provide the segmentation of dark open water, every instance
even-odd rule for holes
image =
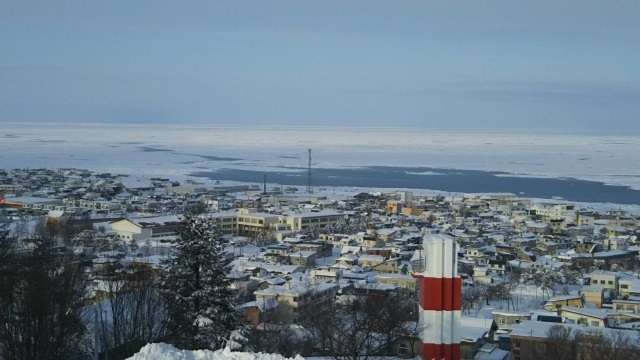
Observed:
[[[340,186],[425,189],[452,192],[506,192],[525,197],[550,199],[556,197],[571,201],[599,203],[640,204],[640,191],[621,186],[610,186],[600,182],[578,180],[570,178],[556,179],[495,176],[507,173],[469,170],[439,169],[415,167],[393,167],[378,166],[354,169],[312,169],[312,186],[321,186],[325,187]],[[245,170],[223,169],[213,172],[195,172],[193,176],[204,177],[214,180],[228,180],[261,183],[266,173],[268,183],[277,183],[282,185],[307,186],[307,173],[305,168],[295,173],[274,170],[269,172]],[[419,175],[410,173],[430,171],[443,175]]]

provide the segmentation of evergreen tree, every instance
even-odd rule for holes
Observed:
[[[0,230],[0,325],[0,359],[30,360],[47,359],[72,359],[81,355],[80,342],[86,329],[83,323],[85,304],[84,298],[86,285],[83,275],[81,265],[72,254],[59,251],[53,247],[54,240],[37,238],[35,242],[35,247],[32,252],[17,251],[15,242]]]
[[[162,286],[170,317],[168,328],[172,335],[172,340],[176,346],[187,349],[217,349],[222,347],[236,324],[234,296],[227,277],[230,268],[229,263],[225,256],[222,236],[214,219],[187,214],[178,233],[173,253],[165,263],[165,270],[162,276]]]

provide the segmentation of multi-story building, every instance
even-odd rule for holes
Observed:
[[[326,282],[306,283],[295,280],[291,280],[283,285],[273,285],[268,288],[256,291],[254,294],[257,302],[273,301],[269,299],[276,299],[280,303],[286,303],[292,308],[292,321],[296,323],[304,319],[305,317],[312,316],[325,308],[329,304],[333,301],[339,288],[339,284],[332,282]]]
[[[597,270],[591,273],[591,280],[590,285],[597,285],[602,287],[608,291],[618,291],[618,281],[620,276],[619,273],[615,272],[601,270]]]
[[[312,227],[322,228],[328,225],[334,225],[345,221],[344,214],[331,210],[325,210],[317,212],[311,212],[291,215],[289,216],[280,218],[280,223],[288,225],[290,231],[298,231]]]

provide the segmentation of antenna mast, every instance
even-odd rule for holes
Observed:
[[[307,192],[309,193],[313,192],[311,190],[311,149],[308,149],[308,171]]]

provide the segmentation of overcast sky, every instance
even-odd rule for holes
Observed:
[[[214,125],[287,125],[416,126],[431,128],[597,129],[640,130],[640,1],[383,1],[210,1],[111,0],[107,1],[0,1],[0,122],[188,123]]]

